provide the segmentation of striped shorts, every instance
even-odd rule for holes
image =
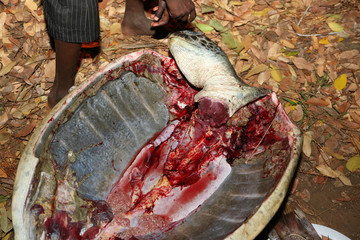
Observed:
[[[42,3],[48,31],[49,35],[54,38],[61,41],[78,43],[85,42],[90,42],[96,40],[99,36],[100,31],[99,16],[98,0],[43,0]]]

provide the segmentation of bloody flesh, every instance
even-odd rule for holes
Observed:
[[[189,86],[172,67],[164,68],[167,73],[164,78],[168,91],[168,96],[165,101],[171,113],[175,115],[175,119],[170,122],[166,128],[140,150],[138,154],[114,186],[106,200],[106,205],[98,205],[90,211],[91,219],[95,219],[89,227],[77,222],[72,222],[70,217],[64,212],[58,212],[52,217],[45,220],[45,228],[47,240],[51,238],[51,234],[57,232],[67,240],[69,235],[74,239],[130,239],[135,236],[148,236],[152,234],[157,235],[179,224],[188,215],[196,211],[207,198],[216,190],[231,171],[231,165],[234,159],[255,156],[267,150],[273,143],[278,141],[282,143],[280,150],[288,148],[286,136],[278,133],[270,126],[276,114],[277,106],[266,103],[271,102],[271,95],[267,96],[242,108],[224,124],[212,124],[211,120],[200,114],[194,103],[194,97],[197,91]],[[132,70],[137,73],[145,68],[134,63],[126,70]],[[277,167],[277,171],[270,173],[276,175],[285,167],[286,163],[282,161]],[[163,65],[174,66],[174,61]],[[160,69],[153,69],[153,71],[165,71]],[[101,213],[104,217],[97,217]]]

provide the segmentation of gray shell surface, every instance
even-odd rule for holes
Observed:
[[[81,218],[82,211],[77,210],[82,203],[82,198],[94,200],[104,200],[114,184],[136,154],[148,140],[165,127],[172,115],[163,100],[167,96],[163,82],[170,76],[181,79],[182,77],[172,60],[153,51],[146,50],[127,55],[100,71],[72,92],[56,106],[35,131],[22,156],[18,169],[15,184],[12,208],[15,239],[39,239],[43,238],[42,227],[32,213],[40,203],[46,206],[57,195],[55,188],[60,185],[69,192],[77,195],[78,202],[66,203],[73,208],[73,218]],[[280,135],[287,139],[288,153],[283,160],[285,166],[279,177],[264,177],[264,165],[269,159],[265,157],[257,159],[246,164],[242,162],[233,165],[231,173],[216,192],[196,211],[190,214],[184,221],[158,237],[168,239],[253,239],[265,226],[276,212],[284,198],[297,164],[302,142],[300,131],[289,120],[273,92],[271,96],[272,103],[279,111],[273,125]],[[55,202],[55,207],[61,208],[61,204]],[[129,71],[135,72],[137,76],[132,73],[125,73]]]
[[[65,169],[69,163],[71,169],[76,172],[77,191],[81,197],[91,200],[105,200],[113,185],[117,181],[119,174],[125,169],[136,153],[152,136],[166,126],[169,118],[168,109],[161,101],[166,94],[158,85],[144,78],[137,78],[133,72],[127,72],[119,79],[106,83],[96,95],[85,100],[78,108],[67,122],[60,126],[50,147],[53,158],[58,168]],[[69,153],[77,159],[74,163],[68,162]]]

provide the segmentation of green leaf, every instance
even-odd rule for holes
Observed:
[[[213,29],[214,31],[214,28],[206,24],[196,23],[195,22],[196,27],[198,27],[202,32],[207,33],[212,31]]]
[[[201,12],[202,14],[211,13],[215,11],[215,8],[213,7],[211,7],[202,3],[201,6]]]
[[[228,32],[223,32],[225,33],[221,33],[222,39],[223,43],[227,45],[230,49],[234,49],[238,47],[238,46],[232,34]]]
[[[220,21],[219,21],[215,19],[211,19],[209,22],[209,25],[213,27],[216,31],[221,32],[225,32],[229,30],[223,26]]]
[[[282,49],[282,52],[285,53],[286,56],[294,56],[300,53],[298,52],[300,51],[296,51],[286,52],[286,49]]]
[[[360,167],[360,156],[358,155],[357,155],[353,157],[348,160],[346,164],[346,167],[349,171],[354,172]]]
[[[10,197],[10,195],[4,196],[5,195],[0,195],[0,203],[7,201]]]

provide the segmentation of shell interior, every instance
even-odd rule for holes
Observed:
[[[301,146],[300,130],[290,122],[274,92],[243,107],[230,118],[226,125],[213,130],[197,116],[197,107],[193,99],[198,90],[193,88],[183,79],[173,60],[152,51],[147,50],[127,55],[96,74],[56,106],[34,133],[22,157],[16,178],[13,205],[13,216],[16,239],[128,239],[135,237],[142,239],[222,239],[254,238],[273,216],[285,195],[295,169]]]

